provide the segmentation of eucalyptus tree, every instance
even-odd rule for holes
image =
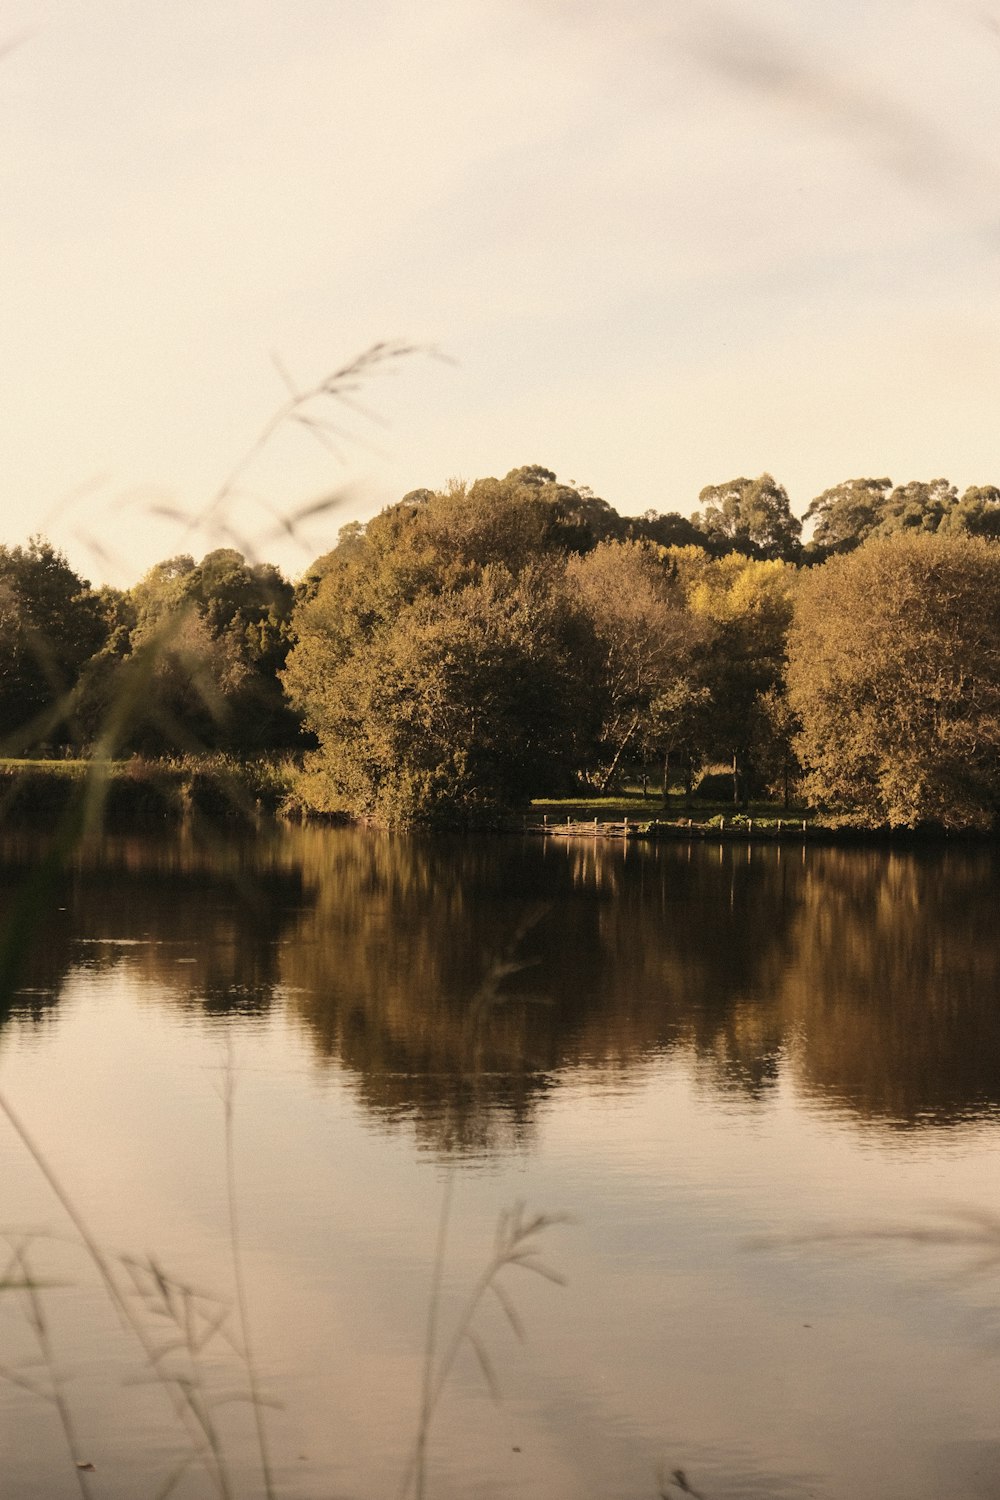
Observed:
[[[1000,540],[1000,488],[992,485],[968,487],[948,515],[940,530],[986,537],[995,540]]]
[[[928,481],[914,480],[895,487],[885,499],[875,534],[885,536],[900,531],[917,531],[931,533],[947,527],[947,523],[959,502],[956,487],[944,477]]]
[[[692,518],[714,545],[726,545],[755,557],[774,559],[794,559],[800,550],[801,522],[792,513],[787,492],[768,472],[754,479],[742,477],[705,487],[698,496],[704,508]]]
[[[844,481],[828,489],[811,501],[805,513],[805,520],[814,522],[812,541],[820,548],[830,551],[845,551],[857,546],[876,530],[883,518],[886,498],[893,486],[890,478],[856,478]]]

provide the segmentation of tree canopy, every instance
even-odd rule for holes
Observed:
[[[764,473],[754,480],[743,477],[703,488],[699,496],[704,509],[693,518],[712,542],[729,544],[736,549],[761,558],[793,558],[798,554],[802,524],[792,513],[787,492],[770,474]]]
[[[457,816],[477,818],[526,800],[540,783],[568,782],[580,761],[580,741],[588,724],[586,659],[592,648],[587,624],[564,586],[562,558],[582,540],[565,491],[547,472],[535,468],[434,493],[389,509],[371,521],[362,537],[350,533],[323,561],[315,588],[299,602],[293,623],[298,638],[283,675],[287,689],[320,743],[313,772],[328,804],[401,822]]]
[[[805,791],[817,804],[876,825],[909,826],[932,822],[951,828],[992,826],[1000,796],[1000,551],[980,538],[926,534],[919,530],[871,540],[851,554],[833,559],[802,577],[790,640],[788,678],[790,700],[802,723],[796,747],[806,771]]]
[[[33,537],[25,547],[0,547],[0,736],[13,746],[19,736],[59,738],[66,732],[76,710],[72,695],[85,665],[105,642],[111,627],[105,599],[72,569],[63,554],[42,538]]]
[[[534,796],[611,788],[628,776],[682,778],[690,793],[702,771],[727,767],[734,800],[798,791],[837,816],[873,823],[985,828],[996,820],[1000,739],[999,487],[880,477],[850,479],[823,492],[807,507],[814,538],[803,548],[785,490],[769,474],[708,487],[692,521],[670,512],[625,517],[589,490],[531,463],[504,475],[412,490],[367,523],[351,522],[294,587],[275,568],[227,547],[164,559],[128,590],[92,589],[46,541],[0,550],[0,725],[10,746],[64,742],[109,753],[218,749],[249,755],[280,750],[312,752],[306,801],[398,823],[487,819]]]

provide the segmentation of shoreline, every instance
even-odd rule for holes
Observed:
[[[223,756],[191,757],[174,760],[140,759],[97,763],[87,760],[10,760],[0,763],[0,828],[51,829],[81,806],[109,831],[126,832],[179,827],[192,817],[247,827],[262,817],[283,823],[386,829],[388,825],[370,816],[314,809],[305,803],[295,787],[295,767],[290,761],[242,761]],[[955,843],[986,845],[1000,841],[1000,828],[948,830],[939,826],[895,827],[826,820],[822,814],[798,807],[777,811],[773,804],[760,804],[752,811],[724,811],[715,806],[677,810],[644,806],[635,798],[607,799],[595,810],[583,799],[548,802],[540,798],[523,812],[416,824],[405,830],[425,834],[497,834],[628,842],[670,841],[919,847]],[[104,775],[93,774],[99,763]]]

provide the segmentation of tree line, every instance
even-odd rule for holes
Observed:
[[[887,479],[856,479],[827,490],[807,508],[814,535],[805,545],[785,491],[769,474],[707,487],[691,520],[674,513],[624,517],[605,501],[533,464],[499,478],[413,491],[364,526],[353,522],[294,587],[270,564],[252,563],[231,547],[161,562],[130,590],[92,589],[46,541],[0,550],[0,718],[9,754],[42,741],[116,754],[221,749],[242,756],[293,750],[306,754],[301,786],[309,804],[399,823],[485,821],[536,796],[612,790],[627,772],[693,788],[706,765],[727,764],[735,799],[798,795],[837,817],[869,824],[992,828],[1000,797],[1000,492],[986,486],[959,492],[944,479],[895,486]]]

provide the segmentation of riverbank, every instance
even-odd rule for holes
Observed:
[[[46,829],[58,826],[74,809],[84,812],[86,822],[119,831],[178,826],[191,816],[247,825],[262,815],[299,822],[373,824],[369,819],[315,809],[302,797],[301,771],[294,758],[243,760],[218,754],[156,760],[133,757],[125,761],[0,759],[0,826]],[[994,842],[997,832],[949,831],[937,827],[903,828],[873,827],[827,817],[803,805],[756,802],[738,811],[729,803],[705,802],[677,807],[677,802],[626,794],[618,797],[534,800],[525,813],[497,817],[477,826],[474,831],[613,840],[715,840],[903,845],[945,841]]]
[[[0,822],[9,826],[54,827],[78,808],[88,819],[117,830],[177,825],[193,814],[222,820],[248,822],[260,813],[277,814],[290,794],[297,767],[289,760],[239,760],[221,755],[150,760],[135,756],[126,761],[0,759]]]

